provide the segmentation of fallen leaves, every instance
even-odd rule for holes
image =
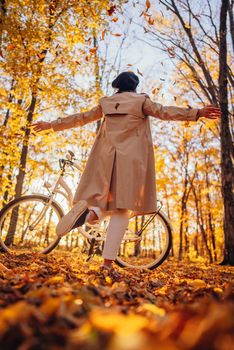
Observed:
[[[10,51],[14,50],[16,47],[16,45],[14,44],[8,44],[7,46],[7,50]]]
[[[50,278],[44,283],[47,285],[55,284],[60,283],[64,283],[64,277],[62,276],[55,276]]]
[[[105,311],[101,309],[101,310],[92,310],[89,316],[88,322],[90,322],[92,326],[98,329],[111,332],[122,333],[127,333],[127,334],[136,332],[147,326],[150,323],[147,319],[141,316],[133,314],[126,315],[119,313],[110,311],[110,310]]]
[[[9,269],[7,269],[4,265],[0,263],[0,271],[9,271]]]
[[[187,280],[188,285],[190,285],[193,289],[195,291],[199,290],[203,288],[206,288],[207,285],[206,284],[203,280],[197,279],[193,280]]]
[[[178,263],[172,260],[168,261],[154,271],[115,268],[116,272],[100,271],[98,258],[87,265],[76,254],[56,252],[47,256],[32,254],[1,255],[1,260],[5,269],[0,269],[0,343],[4,350],[20,348],[25,349],[40,349],[42,344],[46,344],[48,349],[69,349],[145,350],[155,350],[155,344],[163,350],[211,350],[231,350],[234,341],[233,330],[234,325],[233,280],[234,269],[225,267]]]
[[[166,312],[165,311],[163,308],[160,308],[153,304],[148,303],[144,303],[146,304],[141,305],[138,309],[139,312],[144,311],[148,311],[156,315],[160,316],[164,316]]]

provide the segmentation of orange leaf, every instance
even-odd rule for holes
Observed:
[[[155,21],[154,20],[152,17],[149,17],[148,22],[150,25],[153,25]]]
[[[149,0],[146,0],[146,6],[147,10],[150,8],[151,4]]]
[[[137,69],[138,75],[139,73],[142,77],[144,75],[138,70],[140,69]]]
[[[174,47],[169,47],[167,50],[171,58],[175,58],[175,56]]]
[[[91,37],[87,39],[87,43],[90,45],[92,41],[92,37]]]
[[[114,19],[113,17],[111,21],[116,22],[118,21],[118,17],[114,17]]]
[[[152,90],[152,94],[156,94],[158,92],[159,88],[155,88]]]
[[[110,7],[107,11],[108,15],[110,16],[115,12],[116,6],[114,5]]]
[[[97,50],[97,47],[89,49],[90,53],[95,54]]]
[[[105,29],[104,29],[101,34],[101,40],[104,40],[105,35],[107,30]]]
[[[45,53],[41,53],[37,55],[39,56],[38,57],[41,59],[43,59],[45,57]]]

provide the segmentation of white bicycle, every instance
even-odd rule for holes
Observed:
[[[61,170],[54,186],[45,181],[44,185],[50,193],[46,195],[38,193],[30,195],[26,195],[13,200],[0,210],[0,244],[4,252],[20,251],[25,250],[30,253],[34,250],[43,254],[47,254],[56,248],[62,250],[69,249],[77,252],[83,255],[86,260],[88,260],[95,255],[101,255],[109,221],[109,217],[106,217],[94,225],[86,224],[74,230],[63,238],[56,236],[56,227],[64,212],[56,197],[59,195],[66,199],[69,208],[72,208],[73,196],[72,191],[64,180],[64,176],[69,167],[82,171],[82,167],[77,162],[73,152],[69,151],[65,159],[60,159],[59,162]],[[116,262],[120,267],[144,268],[153,269],[160,265],[168,256],[172,243],[172,227],[170,221],[161,209],[161,204],[155,213],[149,215],[137,216],[130,218],[129,224],[120,247]]]

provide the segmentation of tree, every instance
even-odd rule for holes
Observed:
[[[219,36],[220,40],[219,61],[219,87],[220,105],[222,114],[220,134],[221,138],[221,149],[222,189],[222,193],[224,201],[224,222],[223,224],[224,228],[225,240],[224,259],[222,264],[227,264],[234,265],[234,167],[232,161],[234,154],[231,135],[229,128],[228,94],[228,76],[227,53],[227,19],[228,9],[230,5],[228,0],[222,0],[220,15],[220,25]]]

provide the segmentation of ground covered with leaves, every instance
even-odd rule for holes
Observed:
[[[75,253],[55,253],[45,256],[34,254],[0,254],[0,281],[0,348],[5,350],[68,349],[95,350],[151,350],[155,349],[174,350],[184,349],[203,350],[229,350],[233,349],[234,339],[234,269],[230,267],[177,262],[169,260],[154,271],[122,269],[117,267],[115,272],[100,271],[98,262],[83,263]]]

